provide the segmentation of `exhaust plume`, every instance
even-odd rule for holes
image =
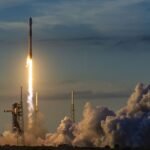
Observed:
[[[32,60],[28,55],[27,61],[28,75],[28,95],[27,99],[28,109],[28,129],[31,129],[33,125],[33,115],[34,111],[33,98],[33,69],[32,71],[33,67],[32,69],[33,65],[32,67],[33,63],[32,65]]]

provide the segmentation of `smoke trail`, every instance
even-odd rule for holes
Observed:
[[[33,101],[33,79],[32,78],[33,74],[32,70],[33,72],[32,68],[33,70],[32,66],[33,68],[32,64],[33,66],[32,61],[32,60],[29,56],[27,59],[28,76],[28,95],[27,99],[28,109],[28,129],[31,129],[33,124],[33,114],[34,110]]]

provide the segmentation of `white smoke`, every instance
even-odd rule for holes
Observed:
[[[50,145],[57,146],[61,144],[72,144],[72,140],[74,139],[73,130],[74,132],[74,125],[71,119],[67,117],[65,117],[61,122],[58,128],[57,129],[56,133],[51,134],[51,133],[46,134],[46,138],[43,142],[44,145]]]
[[[83,118],[77,123],[73,123],[70,118],[66,117],[62,120],[55,133],[46,133],[45,135],[45,131],[42,125],[40,119],[39,120],[38,131],[36,135],[35,132],[25,133],[26,140],[26,144],[31,145],[49,145],[56,146],[62,144],[66,144],[78,146],[97,146],[102,147],[107,145],[112,146],[118,144],[121,146],[129,146],[136,147],[141,146],[146,147],[150,147],[150,141],[149,143],[150,135],[150,95],[149,91],[150,89],[150,85],[146,87],[142,84],[138,84],[129,99],[126,106],[122,108],[118,111],[116,113],[109,109],[105,107],[98,106],[94,108],[90,103],[86,103],[84,109],[83,114]],[[4,132],[3,136],[0,137],[0,144],[14,144],[17,142],[14,140],[15,135],[8,132]]]
[[[4,132],[0,137],[0,145],[5,145],[10,144],[8,145],[13,145],[17,144],[17,135],[12,133],[13,132],[8,131],[4,131]]]
[[[46,133],[47,133],[47,130],[45,126],[44,127],[45,123],[44,118],[43,112],[42,114],[40,111],[37,112],[32,115],[34,116],[33,119],[33,127],[27,130],[27,133],[31,135],[33,135],[37,138],[44,138]]]
[[[130,97],[126,106],[120,110],[116,113],[116,116],[112,117],[107,117],[105,121],[101,122],[101,125],[105,134],[105,142],[103,142],[107,145],[113,145],[118,144],[122,146],[133,146],[131,147],[141,146],[150,147],[150,142],[149,144],[148,140],[150,137],[150,96],[149,92],[150,86],[144,87],[144,85],[142,84],[138,84],[135,89],[133,93]]]
[[[76,126],[74,133],[75,137],[73,141],[73,145],[82,146],[100,146],[103,141],[102,141],[104,134],[103,136],[103,131],[100,125],[101,121],[105,120],[107,116],[114,116],[115,114],[111,111],[104,107],[95,107],[94,109],[90,103],[86,103],[85,108],[84,106],[83,118]]]

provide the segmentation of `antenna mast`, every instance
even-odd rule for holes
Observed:
[[[24,117],[23,104],[23,88],[21,85],[20,91],[21,89],[20,93],[21,91],[20,96],[20,111],[19,120],[21,131],[22,131],[20,137],[20,143],[21,145],[25,145],[25,141],[24,132]]]
[[[72,121],[75,122],[75,110],[74,97],[74,91],[72,91],[71,94],[71,113]]]

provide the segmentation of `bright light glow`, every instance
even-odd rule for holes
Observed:
[[[32,66],[33,68],[33,63],[31,58],[29,56],[27,57],[27,61],[28,75],[28,95],[27,99],[28,109],[28,129],[31,129],[33,124],[33,114],[34,110],[33,101],[33,70]]]

